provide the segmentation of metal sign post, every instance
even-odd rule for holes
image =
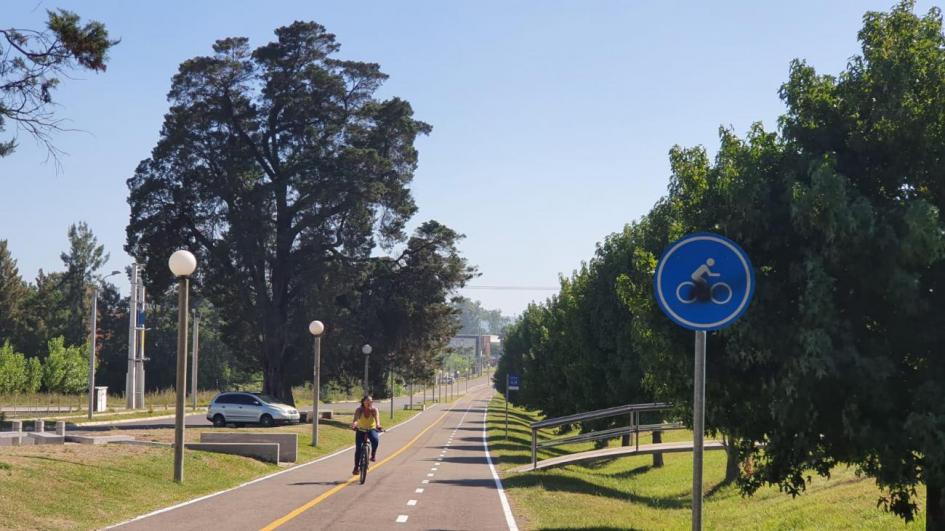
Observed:
[[[509,399],[509,375],[507,372],[506,376],[505,397],[505,439],[508,440],[508,428],[509,424],[508,421]]]
[[[693,403],[693,465],[692,530],[700,531],[702,524],[705,387],[705,370],[707,331],[723,329],[736,321],[747,309],[752,297],[755,285],[754,272],[748,256],[737,244],[722,236],[711,233],[695,233],[687,236],[671,244],[662,255],[654,276],[654,291],[661,310],[673,321],[683,327],[695,332]]]
[[[509,396],[509,391],[518,391],[520,388],[520,376],[507,373],[506,376],[506,397],[505,395],[506,403],[506,413],[505,417],[506,433],[506,439],[508,439],[508,418]]]

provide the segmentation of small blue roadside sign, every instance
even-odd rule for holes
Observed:
[[[514,391],[519,390],[520,382],[520,377],[517,375],[508,374],[508,389]]]
[[[654,288],[657,301],[662,311],[674,322],[687,329],[698,331],[718,330],[727,327],[740,317],[749,306],[755,287],[754,270],[746,253],[734,242],[722,236],[712,233],[693,233],[671,244],[664,252],[658,264],[654,278]]]

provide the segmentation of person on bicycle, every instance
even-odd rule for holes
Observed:
[[[379,410],[373,406],[373,401],[372,397],[368,395],[361,399],[361,405],[355,410],[354,417],[351,427],[356,431],[354,467],[352,474],[356,475],[360,473],[360,463],[362,448],[365,438],[368,437],[371,443],[372,449],[370,460],[375,461],[377,449],[379,444],[379,438],[378,433],[383,430],[379,417]]]

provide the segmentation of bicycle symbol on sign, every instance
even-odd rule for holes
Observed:
[[[733,293],[732,288],[725,282],[709,283],[710,278],[722,276],[718,273],[713,273],[711,269],[715,264],[714,258],[708,258],[705,264],[701,265],[691,275],[692,280],[680,283],[676,289],[676,298],[684,304],[689,304],[701,299],[710,300],[716,304],[722,305],[727,303],[732,299]],[[708,289],[701,294],[696,285],[703,290]]]

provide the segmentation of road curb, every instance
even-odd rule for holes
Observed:
[[[77,427],[108,425],[121,425],[125,424],[145,421],[160,420],[175,418],[175,414],[168,414],[170,415],[165,415],[150,417],[143,417],[113,421],[99,421],[76,423],[69,423]],[[185,416],[197,414],[206,412],[206,409],[193,412],[185,412]]]

